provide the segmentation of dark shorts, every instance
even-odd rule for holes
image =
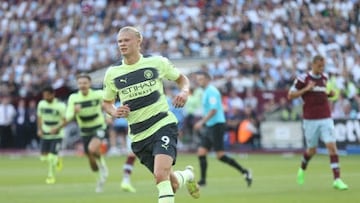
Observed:
[[[223,151],[224,149],[224,137],[225,129],[226,127],[224,123],[220,123],[215,125],[214,126],[206,127],[205,131],[201,136],[200,146],[205,148],[210,151],[212,148],[216,151]]]
[[[154,161],[155,155],[160,154],[164,154],[168,155],[173,158],[173,166],[176,161],[177,151],[177,147],[178,129],[177,124],[173,123],[165,126],[160,129],[152,135],[145,139],[141,141],[137,142],[133,142],[131,145],[133,151],[140,160],[142,164],[146,166],[153,174],[154,171]]]
[[[62,138],[58,138],[60,139],[42,139],[40,144],[41,144],[40,150],[42,154],[45,153],[59,154],[57,153],[60,151],[62,143]]]
[[[84,151],[87,155],[89,151],[88,146],[89,148],[89,143],[90,143],[92,139],[97,139],[101,140],[105,139],[105,130],[101,129],[98,130],[92,133],[89,133],[85,135],[81,136],[83,144]]]

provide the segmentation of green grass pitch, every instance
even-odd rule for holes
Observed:
[[[252,169],[254,177],[252,188],[247,188],[244,179],[236,170],[221,163],[212,156],[208,157],[208,185],[201,189],[201,199],[192,199],[187,193],[186,188],[182,188],[176,195],[177,203],[259,203],[315,203],[319,202],[334,203],[344,202],[349,203],[355,203],[360,202],[360,156],[340,156],[342,178],[349,185],[350,189],[346,191],[338,191],[332,188],[332,174],[330,169],[328,156],[318,155],[312,159],[307,171],[305,184],[301,187],[295,183],[297,169],[301,159],[300,155],[289,155],[285,156],[280,154],[264,155],[253,154],[245,155],[232,154],[241,164]],[[57,182],[53,185],[45,185],[45,178],[47,171],[46,165],[40,162],[38,157],[32,156],[18,156],[0,155],[0,203],[122,203],[157,203],[157,191],[151,174],[137,160],[132,178],[133,183],[138,193],[126,193],[120,190],[120,184],[122,172],[122,165],[126,157],[107,157],[107,163],[109,167],[110,175],[103,192],[99,194],[95,193],[95,177],[90,171],[86,157],[64,156],[64,169],[57,176]],[[179,154],[175,169],[183,169],[188,163],[198,168],[198,162],[196,155],[186,154]],[[198,169],[196,175],[199,175]]]

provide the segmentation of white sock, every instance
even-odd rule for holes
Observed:
[[[185,186],[186,182],[193,180],[194,176],[194,175],[191,170],[186,169],[182,171],[175,171],[174,174],[177,179],[179,184],[179,188],[181,188],[184,184]]]

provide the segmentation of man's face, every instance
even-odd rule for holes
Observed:
[[[206,78],[205,76],[201,74],[197,74],[196,76],[196,80],[199,86],[203,88],[206,87],[206,86],[208,82],[207,76]]]
[[[90,80],[84,77],[80,77],[82,78],[78,78],[77,83],[78,87],[81,92],[87,92],[89,89],[91,85],[90,81],[88,81]]]
[[[314,62],[313,67],[313,71],[315,74],[319,74],[323,73],[325,64],[325,60],[323,59],[319,60],[318,60]]]
[[[50,92],[46,91],[42,93],[44,94],[42,95],[44,100],[45,100],[50,103],[51,102],[52,102],[54,98],[54,94]]]
[[[140,39],[131,31],[123,31],[119,33],[117,37],[117,42],[121,55],[125,57],[132,55],[140,51]]]

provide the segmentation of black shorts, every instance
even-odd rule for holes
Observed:
[[[211,150],[212,148],[216,151],[223,151],[224,149],[224,137],[225,129],[226,127],[224,123],[220,123],[209,127],[206,127],[205,131],[201,136],[200,146],[206,148],[207,150]]]
[[[84,151],[87,155],[89,151],[88,147],[89,145],[89,144],[93,138],[101,140],[105,139],[105,130],[101,129],[100,129],[96,131],[92,133],[91,133],[81,136],[83,144]]]
[[[58,154],[59,150],[60,151],[62,143],[62,138],[57,138],[59,139],[42,139],[40,144],[41,144],[40,150],[42,154],[47,153]]]
[[[173,123],[165,126],[160,129],[152,135],[145,139],[138,142],[133,142],[131,145],[133,151],[140,160],[142,164],[146,166],[153,174],[154,171],[154,161],[155,155],[160,154],[165,154],[171,156],[173,159],[173,166],[176,161],[177,151],[177,147],[178,129],[177,124]]]

